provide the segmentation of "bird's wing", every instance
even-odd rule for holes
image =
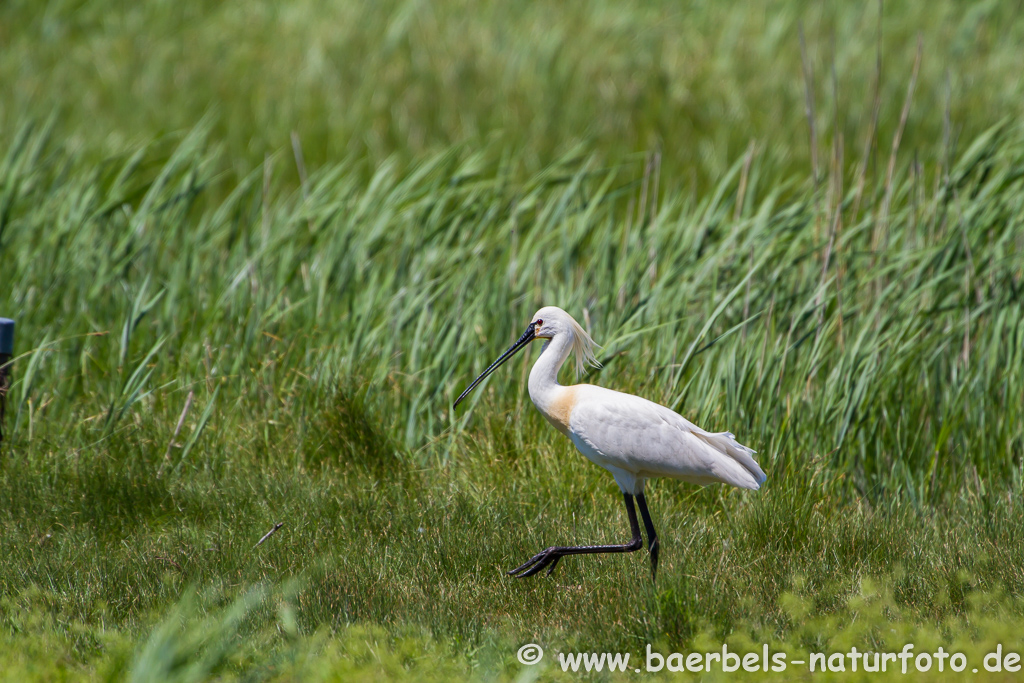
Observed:
[[[572,438],[585,453],[589,450],[608,463],[641,477],[667,476],[699,484],[722,482],[743,488],[758,489],[767,477],[752,456],[754,451],[738,443],[730,432],[712,433],[699,428],[668,408],[639,397],[598,387],[585,386],[573,408],[569,422]]]

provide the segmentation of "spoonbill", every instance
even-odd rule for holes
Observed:
[[[669,477],[700,485],[720,482],[747,489],[758,489],[767,477],[752,455],[756,452],[737,442],[730,432],[713,433],[701,429],[672,410],[644,398],[589,384],[562,386],[557,381],[557,373],[570,354],[574,354],[577,375],[582,374],[587,363],[598,366],[591,337],[566,311],[550,305],[537,311],[522,336],[478,376],[456,400],[453,409],[489,375],[535,339],[545,339],[543,348],[531,371],[528,386],[531,399],[545,419],[569,439],[583,455],[612,474],[623,495],[632,536],[630,541],[622,544],[548,547],[506,574],[519,578],[531,577],[546,568],[549,576],[563,556],[572,555],[635,552],[644,546],[633,500],[637,503],[646,529],[653,581],[656,576],[660,547],[644,493],[647,478]]]

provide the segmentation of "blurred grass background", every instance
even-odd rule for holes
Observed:
[[[790,650],[903,644],[901,638],[1020,649],[1024,553],[1020,529],[1024,411],[1024,130],[1020,125],[1019,4],[896,6],[819,4],[302,3],[11,2],[0,7],[0,314],[18,318],[18,346],[0,472],[0,628],[9,676],[203,680],[212,676],[297,679],[518,677],[514,651],[526,641],[554,650],[633,651],[769,642]],[[508,365],[454,415],[450,401],[518,333],[535,309],[552,302],[567,308],[603,345],[604,368],[584,380],[658,399],[710,430],[730,430],[757,451],[770,480],[757,494],[656,481],[650,498],[664,548],[658,585],[650,585],[644,555],[563,563],[551,579],[512,583],[501,573],[550,543],[621,541],[626,527],[613,481],[538,417],[525,392],[526,360]],[[255,543],[279,521],[285,525],[258,548]]]
[[[368,170],[393,157],[407,164],[457,143],[497,149],[532,173],[582,142],[613,163],[630,154],[659,149],[672,184],[714,184],[753,141],[772,150],[772,160],[782,174],[804,173],[811,165],[804,88],[812,83],[817,129],[826,138],[836,131],[845,134],[852,164],[873,118],[877,90],[880,149],[883,155],[896,130],[920,35],[925,52],[903,145],[933,162],[945,136],[972,138],[1001,116],[1021,116],[1023,94],[1017,49],[1024,39],[1017,3],[890,3],[881,14],[877,3],[549,2],[288,2],[134,2],[66,0],[13,0],[0,9],[0,128],[10,133],[23,118],[58,113],[58,133],[67,144],[99,156],[128,151],[162,133],[191,129],[204,115],[211,115],[213,136],[236,171],[245,174],[270,151],[289,148],[291,132],[297,132],[310,168],[342,159],[359,159]],[[799,27],[805,32],[809,79],[802,74]]]

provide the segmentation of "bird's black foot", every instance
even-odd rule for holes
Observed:
[[[648,508],[645,495],[640,492],[636,497],[646,530],[648,541],[648,547],[651,559],[651,564],[652,582],[656,581],[656,575],[659,557],[660,545]]]
[[[551,546],[533,556],[528,561],[516,568],[508,571],[507,574],[516,578],[525,578],[537,574],[546,568],[548,569],[546,575],[550,575],[554,570],[563,555],[562,548]]]
[[[551,574],[562,557],[569,555],[598,554],[633,552],[639,550],[644,546],[633,502],[634,498],[631,494],[623,493],[632,534],[630,542],[623,544],[575,546],[554,546],[546,548],[532,557],[526,562],[518,567],[506,573],[516,578],[525,578],[534,575],[547,568],[547,575]],[[653,571],[656,571],[657,557],[657,544],[653,528],[649,526],[649,536],[654,539],[650,547],[652,555]]]

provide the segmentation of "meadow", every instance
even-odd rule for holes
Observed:
[[[896,5],[663,3],[198,3],[12,0],[0,10],[0,316],[17,318],[17,345],[0,454],[0,680],[619,680],[636,674],[561,672],[555,653],[719,650],[809,652],[929,650],[963,651],[969,680],[994,647],[1024,651],[1024,142],[1020,7],[1006,3]],[[546,303],[568,309],[600,343],[602,364],[580,380],[643,395],[754,448],[769,480],[758,493],[656,480],[648,494],[663,546],[657,584],[651,584],[647,554],[563,560],[552,577],[513,581],[503,573],[551,543],[621,542],[628,531],[616,485],[539,416],[525,391],[531,352],[494,374],[456,413],[451,402]],[[544,646],[544,664],[525,668],[515,656],[525,642]],[[640,678],[726,678],[664,671]],[[862,669],[835,677],[879,679]]]

